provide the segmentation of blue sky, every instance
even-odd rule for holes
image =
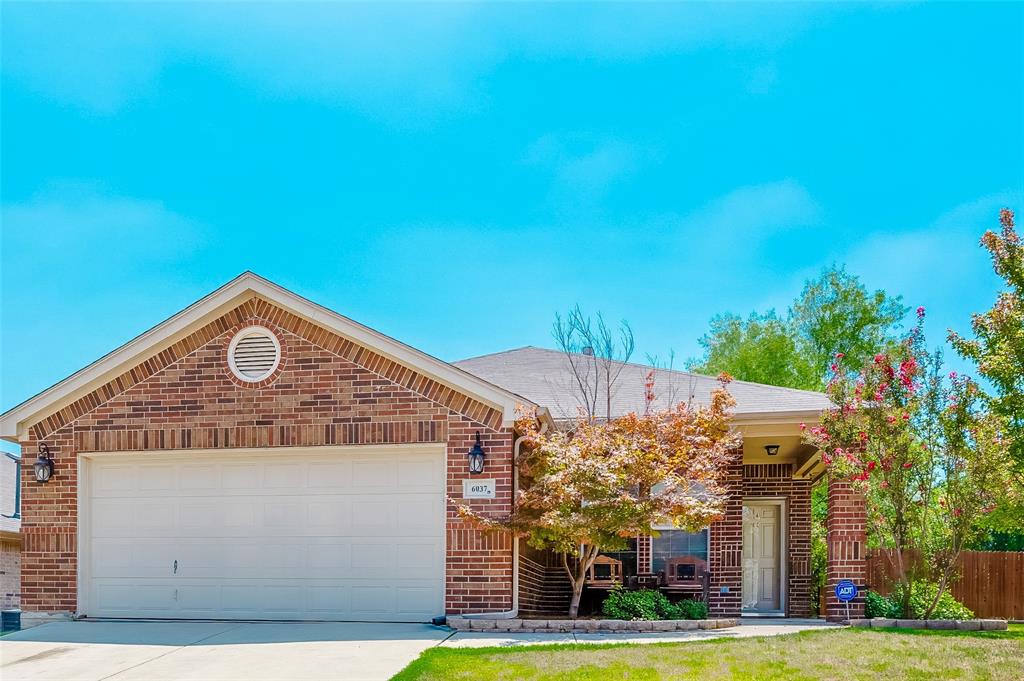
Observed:
[[[1024,6],[1019,3],[527,5],[22,4],[4,3],[2,30],[2,309],[0,408],[6,409],[73,372],[248,269],[443,359],[456,359],[528,344],[549,346],[552,316],[575,303],[632,322],[641,352],[691,357],[713,313],[786,307],[807,279],[829,263],[844,263],[869,286],[903,294],[908,305],[928,307],[932,339],[939,343],[949,325],[966,330],[970,313],[989,308],[999,285],[977,240],[1004,205],[1020,209],[1024,192]]]

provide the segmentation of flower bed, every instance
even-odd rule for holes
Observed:
[[[1007,620],[997,619],[944,620],[936,619],[924,620],[879,618],[857,619],[849,621],[850,626],[857,627],[886,628],[910,628],[939,630],[988,631],[1007,630]]]
[[[605,619],[483,619],[452,616],[447,618],[447,626],[456,630],[486,631],[493,632],[553,633],[566,632],[667,632],[717,629],[737,626],[740,621],[736,618],[726,618],[695,620],[627,620]]]

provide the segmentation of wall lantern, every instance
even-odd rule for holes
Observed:
[[[52,476],[54,467],[54,463],[50,455],[48,446],[44,443],[40,443],[39,448],[39,452],[37,460],[33,465],[36,480],[41,483],[47,482]]]
[[[485,452],[481,445],[480,432],[476,432],[476,442],[467,454],[469,470],[471,474],[478,474],[483,472],[484,468]]]
[[[769,444],[764,447],[768,456],[776,456],[780,448],[780,445],[774,444]]]

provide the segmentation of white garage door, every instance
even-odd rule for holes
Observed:
[[[88,463],[88,512],[83,544],[85,611],[90,616],[107,617],[423,621],[444,612],[444,454],[439,451],[372,448],[356,452],[311,450],[244,455],[190,453],[159,459],[146,455],[97,458]]]

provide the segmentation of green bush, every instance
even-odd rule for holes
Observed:
[[[708,607],[706,603],[702,601],[692,600],[680,600],[678,603],[672,604],[674,611],[671,616],[666,619],[707,619],[708,615]]]
[[[902,588],[898,587],[887,597],[868,591],[866,598],[866,617],[900,618],[904,616],[902,609]],[[909,618],[922,619],[935,596],[938,587],[936,583],[916,582],[912,585]],[[955,599],[947,589],[940,598],[929,619],[943,619],[962,620],[974,618],[974,613]]]
[[[602,615],[613,619],[634,620],[699,619],[706,619],[708,612],[707,604],[699,601],[685,600],[673,604],[662,592],[651,590],[628,591],[617,585],[610,592],[602,604]]]
[[[902,616],[899,603],[894,601],[891,597],[886,597],[872,591],[866,592],[865,607],[865,616],[869,618],[898,618]]]

